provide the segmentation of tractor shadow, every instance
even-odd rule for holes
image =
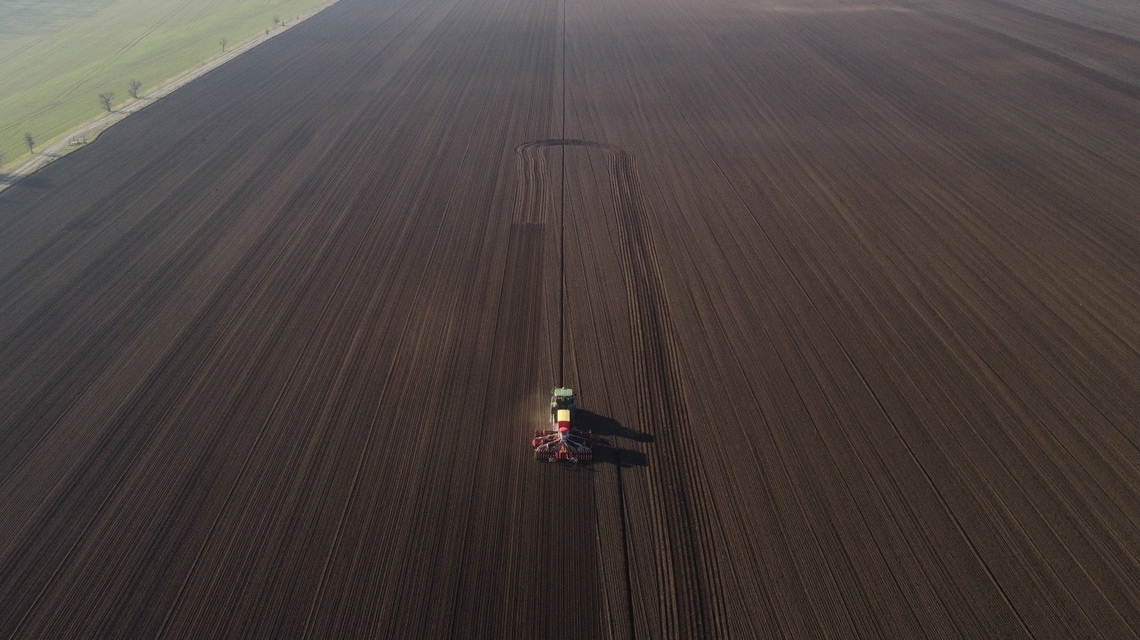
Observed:
[[[648,459],[644,452],[626,449],[617,446],[616,439],[621,438],[640,443],[653,443],[655,436],[625,427],[615,419],[578,408],[576,411],[575,420],[579,428],[591,430],[595,441],[592,464],[611,464],[623,468],[648,466]]]

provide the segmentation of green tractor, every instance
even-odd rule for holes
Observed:
[[[580,430],[571,426],[572,414],[576,407],[573,389],[559,387],[553,390],[551,400],[551,425],[549,429],[535,431],[532,442],[536,459],[549,462],[561,461],[579,464],[591,462],[593,439],[590,430]]]
[[[559,387],[552,391],[551,404],[551,411],[552,423],[557,422],[557,410],[564,409],[573,411],[576,408],[574,392],[572,389]]]

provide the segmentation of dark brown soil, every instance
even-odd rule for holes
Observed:
[[[849,3],[820,0],[383,0],[346,0],[147,109],[0,195],[0,637],[623,638],[642,637],[1126,638],[1140,633],[1140,86],[1140,42],[986,0]],[[585,421],[611,444],[585,469],[536,463],[527,446],[557,383],[576,388]]]

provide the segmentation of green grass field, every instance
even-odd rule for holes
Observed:
[[[1,166],[12,166],[29,157],[23,135],[31,132],[37,142],[37,150],[103,113],[98,94],[113,91],[116,105],[131,100],[128,92],[132,78],[142,83],[138,95],[145,96],[149,89],[221,53],[220,40],[227,39],[229,48],[274,28],[274,16],[291,23],[295,16],[321,4],[324,0],[0,0],[0,142]]]

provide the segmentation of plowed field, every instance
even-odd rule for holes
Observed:
[[[155,104],[0,196],[0,637],[622,638],[643,637],[1125,638],[1140,632],[1140,41],[1026,7],[983,0],[905,2],[809,0],[346,0]],[[584,422],[611,444],[586,468],[536,464],[527,445],[557,383],[576,388]]]

